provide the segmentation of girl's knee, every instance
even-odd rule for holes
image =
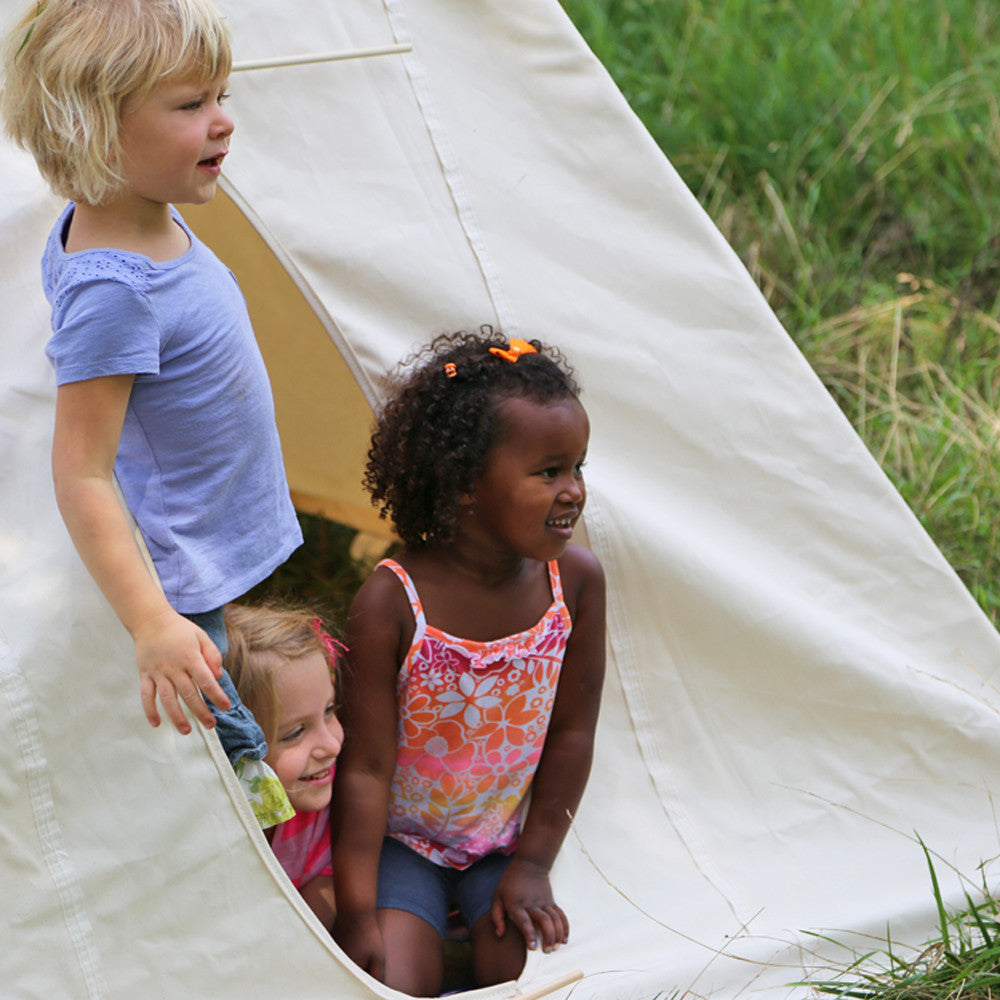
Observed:
[[[440,992],[443,976],[443,945],[438,931],[424,919],[406,911],[388,908],[377,911],[377,917],[382,933],[385,952],[385,982],[387,986],[412,996],[423,997],[437,996]]]
[[[508,922],[503,936],[497,938],[489,913],[476,921],[471,931],[473,969],[477,986],[485,987],[517,979],[523,970],[526,959],[526,947],[524,939],[520,932]]]

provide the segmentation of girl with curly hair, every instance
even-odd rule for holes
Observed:
[[[444,940],[450,904],[456,901],[469,928],[475,981],[480,987],[518,977],[529,949],[551,950],[566,942],[570,924],[553,896],[548,876],[583,792],[589,772],[604,669],[604,577],[596,556],[569,542],[587,499],[582,470],[590,429],[574,378],[560,354],[536,341],[504,340],[487,328],[439,337],[398,372],[377,422],[366,469],[365,485],[404,543],[397,557],[381,561],[353,601],[344,635],[351,650],[343,684],[347,737],[340,761],[332,814],[337,915],[333,934],[350,957],[377,978],[410,995],[436,995],[442,985]]]

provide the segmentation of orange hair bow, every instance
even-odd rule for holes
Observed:
[[[528,342],[520,338],[511,338],[509,342],[509,349],[494,347],[489,348],[489,353],[515,364],[522,354],[537,354],[538,350]]]

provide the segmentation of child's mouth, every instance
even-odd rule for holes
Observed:
[[[331,766],[307,776],[303,776],[300,780],[307,783],[317,783],[326,781],[332,777],[333,767]]]
[[[219,170],[226,153],[220,153],[213,157],[207,158],[200,161],[197,166],[214,170]]]
[[[546,526],[567,537],[572,534],[577,519],[576,516],[568,516],[564,517],[550,519],[546,522]]]

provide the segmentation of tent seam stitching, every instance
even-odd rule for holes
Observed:
[[[417,56],[417,49],[407,28],[407,19],[401,0],[382,0],[396,42],[410,44],[412,49],[402,57],[417,103],[442,170],[442,174],[456,210],[459,222],[475,258],[494,309],[500,328],[511,336],[517,335],[518,326],[512,306],[506,294],[499,271],[489,251],[455,152],[443,123],[435,108],[426,72]]]
[[[40,729],[25,679],[10,657],[10,663],[0,663],[0,687],[9,705],[13,722],[13,730],[24,765],[32,810],[44,860],[56,889],[67,927],[87,989],[90,1000],[103,1000],[109,996],[91,924],[86,914],[81,886],[65,846],[47,775],[48,764],[43,750]],[[0,641],[6,651],[10,648],[0,635]]]

